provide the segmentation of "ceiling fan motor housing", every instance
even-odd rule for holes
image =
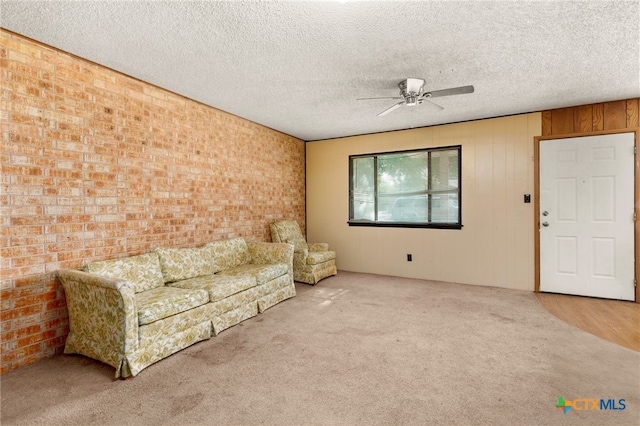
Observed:
[[[402,81],[398,84],[400,91],[401,95],[405,98],[405,104],[408,106],[414,106],[419,103],[419,98],[422,94],[425,81],[423,79],[409,78]]]

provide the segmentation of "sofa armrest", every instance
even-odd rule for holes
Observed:
[[[69,315],[70,336],[77,340],[79,339],[89,345],[92,352],[102,360],[112,364],[121,362],[125,355],[136,350],[138,345],[138,317],[135,300],[135,294],[128,281],[92,274],[77,270],[61,270],[56,273],[64,288]]]
[[[251,263],[256,264],[267,264],[284,263],[288,265],[289,273],[293,278],[293,262],[294,248],[293,244],[283,243],[251,242],[247,242],[248,247],[251,258]]]
[[[328,251],[329,245],[328,243],[308,243],[309,251],[311,252],[315,252]]]

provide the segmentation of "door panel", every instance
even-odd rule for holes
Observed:
[[[565,236],[556,236],[557,264],[556,274],[565,274],[576,275],[578,271],[578,255],[577,238]]]
[[[615,176],[592,177],[592,191],[593,195],[592,200],[592,220],[598,222],[615,222]]]
[[[557,220],[565,222],[576,222],[577,218],[577,182],[576,178],[558,178],[557,181]]]
[[[634,300],[634,273],[635,263],[634,240],[634,133],[616,134],[540,141],[539,149],[540,221],[540,291],[628,300]]]
[[[615,278],[615,257],[616,255],[615,250],[616,242],[614,238],[593,238],[593,246],[594,250],[593,257],[596,260],[593,264],[593,275],[598,277]]]

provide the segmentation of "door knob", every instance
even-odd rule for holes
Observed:
[[[549,223],[545,221],[546,222],[544,222],[541,224],[545,227],[548,227],[549,225]]]

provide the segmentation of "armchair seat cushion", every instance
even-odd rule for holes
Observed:
[[[256,279],[249,275],[242,277],[227,276],[220,274],[205,276],[170,283],[168,286],[184,289],[197,289],[207,291],[209,302],[216,302],[256,286]]]
[[[209,299],[207,292],[203,290],[199,290],[183,289],[165,286],[152,289],[138,293],[135,296],[138,309],[138,319],[139,325],[143,325],[148,324],[194,308],[207,303]]]
[[[326,262],[330,260],[335,259],[335,251],[325,251],[323,252],[309,252],[307,259],[307,264],[312,265],[317,265]]]
[[[258,286],[263,285],[279,277],[288,273],[288,265],[281,263],[276,264],[267,265],[251,264],[247,264],[223,271],[217,274],[218,275],[234,276],[235,277],[247,275],[255,278]]]

